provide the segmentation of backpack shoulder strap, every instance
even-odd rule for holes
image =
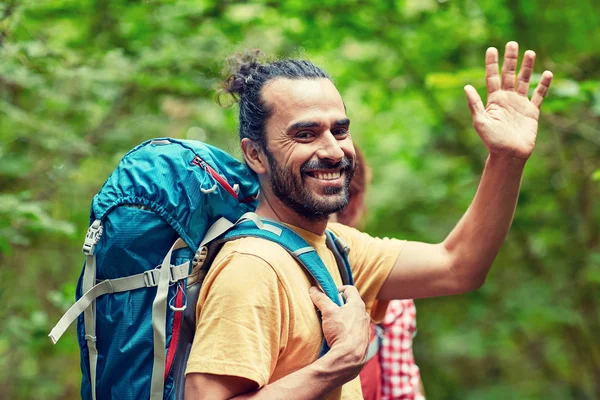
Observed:
[[[326,236],[326,242],[327,246],[333,254],[339,269],[343,284],[346,285],[354,285],[353,278],[348,256],[350,249],[344,241],[336,236],[332,231],[326,230],[325,234]]]
[[[244,237],[256,237],[265,239],[277,243],[282,247],[307,270],[324,292],[333,302],[339,306],[343,306],[343,301],[337,289],[337,286],[326,267],[314,248],[299,235],[291,229],[284,225],[270,220],[262,220],[254,214],[250,215],[246,214],[235,225],[235,226],[225,233],[217,242],[224,242]]]
[[[340,307],[344,304],[343,296],[337,291],[337,286],[323,262],[313,247],[294,231],[286,226],[274,221],[260,219],[255,213],[246,213],[234,224],[224,223],[212,232],[211,228],[201,245],[216,249],[220,248],[223,243],[245,237],[259,237],[277,243],[282,247],[305,268],[329,298]],[[324,337],[319,357],[323,355],[330,349]],[[206,261],[210,262],[211,257],[209,254]]]

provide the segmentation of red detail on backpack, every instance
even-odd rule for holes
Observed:
[[[256,197],[249,197],[239,200],[238,195],[229,184],[222,176],[200,157],[196,155],[192,161],[192,164],[199,166],[205,169],[225,190],[237,200],[242,203],[253,201]]]
[[[249,196],[238,201],[241,203],[244,203],[251,202],[257,199],[259,197],[256,195],[254,196]]]
[[[178,345],[179,338],[182,318],[183,316],[183,311],[175,311],[173,320],[171,340],[168,348],[165,368],[164,379],[166,381],[171,369],[175,356]],[[175,299],[175,308],[181,308],[183,304],[183,290],[179,289],[177,292]]]

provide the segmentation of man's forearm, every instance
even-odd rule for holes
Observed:
[[[294,398],[303,399],[322,399],[326,397],[334,390],[357,376],[360,371],[355,369],[349,370],[340,366],[348,364],[340,360],[350,354],[334,348],[333,348],[326,354],[311,364],[259,389],[254,392],[241,395],[233,398],[237,400],[253,399],[251,400],[266,399],[290,399]]]
[[[450,270],[456,274],[459,282],[466,282],[467,289],[481,286],[507,234],[513,219],[518,197],[525,160],[506,156],[498,156],[491,154],[487,160],[480,183],[473,201],[467,211],[442,244],[446,249],[451,258]]]

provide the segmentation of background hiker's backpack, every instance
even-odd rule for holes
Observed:
[[[49,336],[55,343],[76,318],[81,356],[82,380],[81,394],[83,399],[170,399],[183,398],[184,372],[196,325],[195,308],[200,287],[214,257],[224,242],[247,236],[255,236],[277,242],[304,266],[325,292],[336,304],[341,305],[336,286],[316,252],[298,235],[288,228],[273,221],[261,220],[251,212],[255,209],[258,186],[256,178],[247,167],[223,151],[200,142],[164,138],[150,140],[131,150],[122,160],[92,202],[90,224],[83,248],[86,260],[77,288],[77,301],[60,320]],[[328,231],[327,242],[335,257],[345,284],[353,284],[345,245]],[[324,340],[322,354],[328,349]]]

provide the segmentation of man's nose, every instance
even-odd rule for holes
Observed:
[[[344,156],[344,152],[341,147],[341,141],[337,140],[331,132],[327,132],[321,136],[320,147],[316,154],[319,159],[328,159],[333,161],[338,162],[342,160]]]

